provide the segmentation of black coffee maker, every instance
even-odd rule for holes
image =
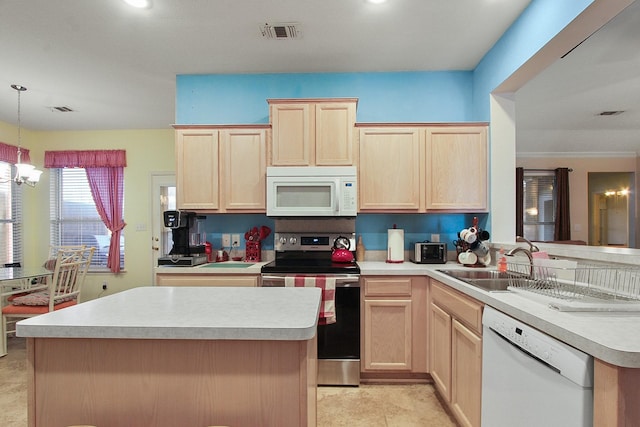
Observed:
[[[202,220],[205,217],[200,217],[194,212],[171,210],[163,213],[165,227],[171,228],[173,244],[172,249],[166,257],[160,257],[158,260],[158,265],[173,265],[192,266],[202,264],[207,262],[207,257],[205,254],[205,242],[206,238],[202,228]]]

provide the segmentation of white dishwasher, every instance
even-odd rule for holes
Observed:
[[[593,426],[593,357],[574,348],[486,305],[483,316],[483,360],[482,383],[482,408],[481,419],[483,427],[554,427]]]

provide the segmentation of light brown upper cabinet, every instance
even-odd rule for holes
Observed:
[[[215,129],[198,128],[200,129],[177,129],[175,135],[175,142],[177,201],[177,209],[192,210],[219,210],[219,172],[218,168],[219,158],[219,131]]]
[[[175,143],[177,163],[176,167],[177,205],[179,209],[221,213],[226,212],[251,213],[265,212],[266,144],[268,127],[263,125],[240,125],[232,127],[216,126],[176,126],[176,136]]]
[[[403,212],[407,213],[438,212],[485,212],[488,206],[487,195],[488,158],[487,129],[486,124],[466,124],[462,125],[438,124],[358,124],[359,210],[363,212]]]
[[[270,121],[272,128],[272,138],[269,163],[273,166],[346,166],[354,165],[354,128],[356,113],[357,99],[349,98],[337,99],[269,99]]]
[[[403,127],[376,127],[372,128],[360,128],[359,133],[359,211],[413,211],[417,212],[420,208],[420,198],[422,183],[424,179],[420,159],[421,148],[424,144],[424,135],[419,128]]]
[[[487,193],[488,161],[487,126],[453,126],[451,127],[427,127],[426,132],[426,210],[463,211],[470,211],[475,212],[486,211],[488,207]]]

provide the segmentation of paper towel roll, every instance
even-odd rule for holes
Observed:
[[[392,263],[400,263],[404,262],[404,230],[400,229],[388,229],[388,251],[387,262]]]

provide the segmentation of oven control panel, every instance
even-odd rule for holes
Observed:
[[[274,248],[276,252],[295,251],[330,251],[334,246],[336,239],[343,238],[349,239],[349,251],[355,251],[356,245],[355,233],[325,233],[303,232],[286,232],[282,233],[276,232],[274,235]]]

